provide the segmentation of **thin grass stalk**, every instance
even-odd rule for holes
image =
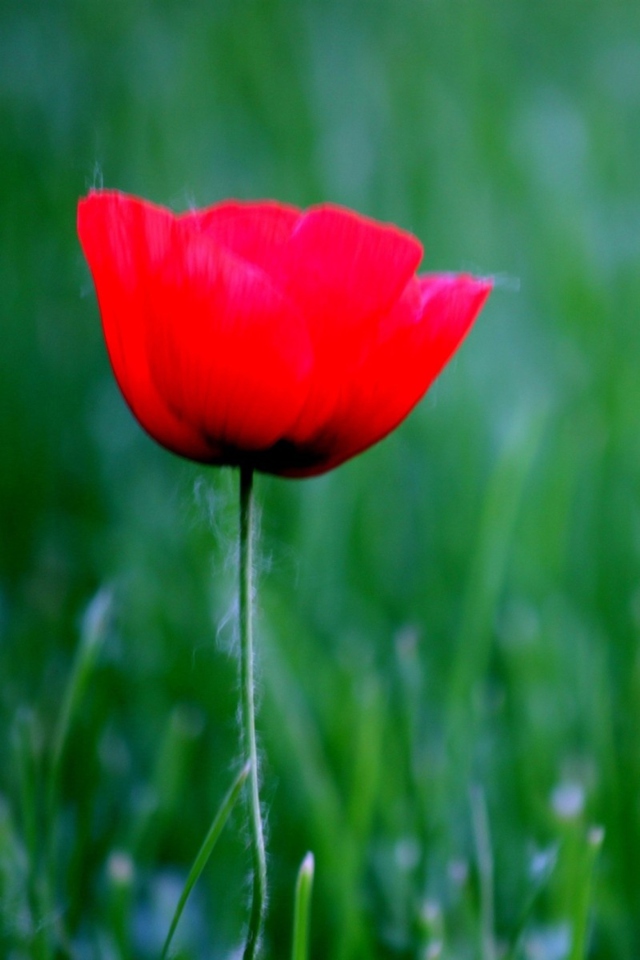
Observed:
[[[162,951],[161,960],[166,959],[176,929],[189,896],[206,865],[221,833],[236,803],[240,793],[249,773],[249,766],[248,761],[237,776],[222,802],[216,814],[206,837],[201,846],[192,866],[174,913]]]
[[[594,826],[589,829],[586,840],[586,848],[583,855],[583,867],[581,873],[581,881],[577,886],[574,893],[572,924],[572,945],[568,960],[585,960],[587,955],[590,912],[592,893],[594,868],[604,840],[604,829],[599,826]]]
[[[483,960],[496,960],[494,908],[494,868],[488,816],[485,797],[482,788],[477,785],[471,788],[470,798],[480,889],[481,925],[481,953]]]
[[[308,960],[309,924],[310,907],[315,865],[313,853],[309,852],[305,857],[300,867],[296,884],[294,906],[294,917],[292,947],[292,960]]]

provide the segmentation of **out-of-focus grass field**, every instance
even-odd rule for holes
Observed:
[[[238,763],[233,615],[237,476],[186,465],[152,444],[127,412],[109,371],[93,288],[75,236],[75,202],[93,185],[116,187],[180,209],[229,197],[273,197],[305,206],[329,199],[408,228],[424,240],[426,270],[467,270],[498,275],[498,287],[463,349],[409,421],[378,447],[322,479],[299,482],[260,478],[257,493],[262,506],[259,624],[260,720],[272,887],[265,956],[288,956],[295,870],[308,848],[317,856],[312,925],[312,958],[635,959],[640,951],[640,5],[632,0],[505,0],[482,4],[452,0],[219,0],[195,2],[4,0],[0,14],[0,957],[50,960],[55,930],[77,960],[157,957],[182,883]],[[229,957],[241,939],[249,864],[242,813],[235,812],[184,914],[175,948],[188,960]],[[87,606],[100,589],[112,590],[113,609],[60,757],[58,784],[47,796],[46,780]],[[53,807],[55,898],[48,893],[45,824]]]

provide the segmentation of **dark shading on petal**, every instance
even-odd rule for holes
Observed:
[[[325,469],[330,469],[379,441],[396,427],[418,403],[466,336],[492,289],[492,282],[463,275],[432,275],[418,278],[410,284],[396,307],[380,327],[379,341],[352,375],[348,393],[344,393],[332,417],[309,445],[326,452]],[[307,475],[307,471],[296,471],[295,475]]]

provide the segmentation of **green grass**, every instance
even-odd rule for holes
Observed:
[[[237,477],[180,463],[145,437],[125,409],[109,372],[91,283],[75,235],[75,201],[100,181],[178,207],[229,197],[271,196],[303,205],[330,199],[412,229],[426,243],[425,270],[469,269],[503,278],[462,351],[408,422],[378,447],[326,477],[301,483],[258,478],[262,518],[258,654],[261,736],[271,889],[265,955],[290,955],[297,870],[307,850],[316,855],[309,956],[313,958],[471,958],[631,960],[640,953],[640,751],[640,578],[640,277],[638,254],[640,138],[640,8],[637,3],[407,0],[248,0],[181,3],[7,2],[0,9],[0,956],[16,960],[158,958],[185,881],[238,765],[237,676],[233,622]],[[176,955],[189,960],[230,956],[246,920],[248,856],[243,810],[235,809],[186,905],[174,941]],[[87,641],[87,606],[106,589],[112,605],[97,647]]]

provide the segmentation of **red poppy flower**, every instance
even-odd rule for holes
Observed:
[[[407,416],[460,344],[488,296],[492,282],[465,275],[416,275],[423,248],[412,235],[329,204],[303,211],[273,202],[229,202],[179,215],[142,200],[111,191],[95,191],[79,202],[78,233],[95,282],[108,351],[117,381],[136,418],[150,435],[174,453],[210,464],[247,464],[261,471],[290,476],[311,476],[331,469],[380,440]]]

